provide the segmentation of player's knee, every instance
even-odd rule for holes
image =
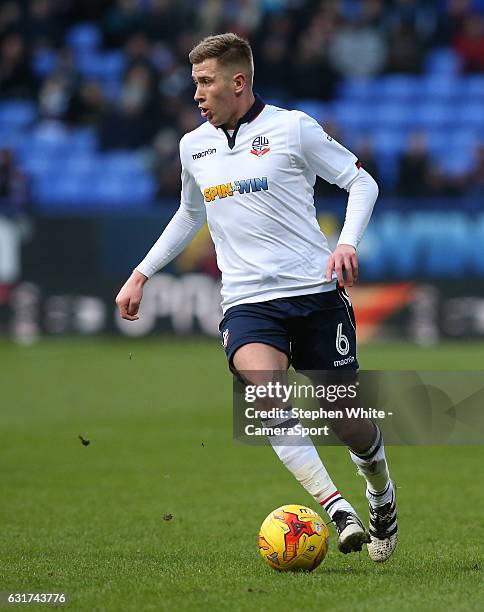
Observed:
[[[271,384],[274,384],[278,382],[282,384],[285,380],[285,370],[273,369],[255,370],[257,369],[239,369],[233,366],[230,368],[235,375],[246,385],[269,388]]]
[[[277,393],[278,385],[284,385],[287,379],[286,370],[238,370],[230,367],[239,380],[245,385],[246,389],[252,387],[254,392],[257,387],[257,396],[256,405],[259,410],[269,410],[284,403],[281,398],[281,393]]]
[[[251,372],[253,377],[271,380],[274,374],[278,372],[286,372],[288,365],[288,358],[286,354],[270,345],[259,343],[250,343],[240,347],[235,353],[232,360],[234,368],[239,372]],[[262,372],[262,374],[256,374],[256,372]]]

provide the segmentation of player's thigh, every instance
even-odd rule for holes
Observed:
[[[298,371],[309,371],[313,370],[328,371],[339,371],[346,370],[357,371],[358,367],[355,319],[351,303],[346,294],[340,291],[335,291],[321,299],[324,307],[315,310],[306,316],[294,321],[291,334],[293,367]]]
[[[283,385],[287,383],[287,371],[289,364],[289,360],[287,355],[273,346],[262,343],[249,343],[240,347],[234,354],[232,362],[232,370],[241,381],[247,385],[254,385],[268,387],[270,384],[279,383]],[[271,396],[265,399],[257,399],[256,406],[260,409],[265,409],[269,410],[277,405],[283,406],[283,402]]]
[[[283,315],[271,304],[261,303],[235,306],[226,313],[219,326],[221,338],[231,371],[236,373],[251,372],[272,372],[287,369],[289,363],[290,349],[289,335],[286,328]],[[262,379],[262,374],[257,374],[258,381]],[[247,379],[247,377],[239,376],[241,378]]]
[[[289,362],[287,355],[273,346],[263,343],[252,342],[244,345],[237,349],[232,359],[234,367],[237,371],[272,371],[287,370]]]

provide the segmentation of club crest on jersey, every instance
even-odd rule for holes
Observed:
[[[226,348],[227,348],[230,332],[228,328],[226,328],[223,332],[222,336],[223,342],[223,347]]]
[[[270,151],[269,144],[269,139],[264,136],[258,136],[253,140],[252,144],[252,148],[250,153],[259,157],[263,156]]]

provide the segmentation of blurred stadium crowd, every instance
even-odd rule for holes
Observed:
[[[269,102],[306,111],[317,118],[329,133],[353,150],[379,181],[382,193],[404,196],[474,196],[484,190],[484,0],[181,0],[2,0],[0,7],[0,210],[7,213],[28,207],[39,210],[145,209],[179,194],[178,139],[199,124],[187,53],[204,35],[233,30],[249,38],[255,53],[255,89]],[[318,183],[317,194],[330,194],[333,187]]]

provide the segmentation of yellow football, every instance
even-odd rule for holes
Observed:
[[[327,554],[329,542],[329,532],[327,526],[318,514],[311,509],[301,505],[292,504],[279,507],[270,513],[262,524],[259,534],[259,550],[265,562],[272,568],[280,571],[299,570],[311,571],[317,568]]]

